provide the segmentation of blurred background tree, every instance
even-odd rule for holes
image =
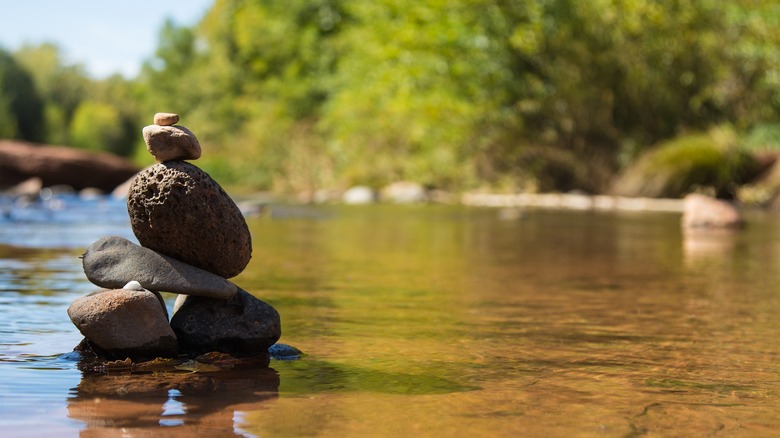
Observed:
[[[30,141],[42,141],[44,137],[43,102],[29,72],[14,59],[12,55],[0,49],[0,136],[20,139]]]
[[[716,130],[733,133],[723,165],[743,180],[750,177],[726,160],[748,154],[773,153],[780,141],[780,6],[769,0],[669,0],[546,0],[362,1],[350,0],[216,0],[201,22],[189,28],[168,20],[160,31],[157,51],[136,79],[89,79],[80,66],[65,63],[54,45],[25,47],[0,59],[0,131],[2,135],[114,152],[148,162],[139,133],[155,111],[176,111],[199,138],[206,152],[199,164],[225,184],[311,195],[317,190],[365,184],[377,187],[405,179],[445,190],[566,191],[621,192],[619,174],[626,169],[652,168],[632,165],[657,148],[669,157],[713,156],[693,153]],[[10,82],[35,85],[28,94]],[[756,160],[738,159],[754,170]],[[675,193],[694,189],[692,182]]]
[[[89,80],[83,67],[77,64],[70,65],[65,62],[58,47],[50,43],[45,43],[37,46],[27,45],[20,48],[14,55],[15,59],[21,64],[32,77],[36,88],[42,97],[44,105],[45,142],[56,144],[68,144],[69,124],[73,117],[76,109],[89,88]]]
[[[133,90],[137,87],[134,81],[128,81],[118,76],[97,80],[89,78],[82,65],[66,63],[57,45],[49,43],[38,45],[24,45],[8,59],[18,65],[18,69],[29,84],[26,90],[23,85],[16,85],[14,89],[29,106],[25,109],[13,113],[19,117],[24,116],[36,121],[31,134],[21,130],[17,136],[7,134],[3,137],[17,137],[32,141],[61,144],[98,151],[105,151],[126,156],[131,155],[139,143],[137,132],[140,128],[140,95]]]

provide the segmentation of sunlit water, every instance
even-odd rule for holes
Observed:
[[[753,213],[747,229],[737,233],[682,234],[678,215],[527,211],[519,218],[496,210],[437,206],[395,207],[324,207],[274,206],[261,217],[248,219],[253,236],[254,253],[248,269],[233,281],[280,310],[284,341],[308,353],[298,361],[271,361],[271,369],[211,373],[81,374],[71,350],[81,338],[65,312],[72,300],[95,289],[84,277],[78,255],[99,236],[114,234],[133,239],[122,202],[102,198],[20,208],[8,206],[0,218],[0,436],[255,436],[259,437],[538,436],[772,436],[780,434],[780,216]]]

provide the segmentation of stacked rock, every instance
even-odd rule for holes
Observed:
[[[280,316],[274,308],[227,280],[243,272],[251,257],[252,249],[251,235],[245,220],[235,203],[207,173],[185,160],[197,160],[201,155],[201,147],[195,135],[185,127],[177,125],[179,115],[159,112],[154,118],[154,124],[143,128],[143,136],[148,150],[158,163],[140,172],[131,183],[127,203],[132,229],[141,246],[117,236],[103,237],[89,247],[83,257],[83,268],[88,279],[102,289],[75,300],[68,309],[70,319],[84,336],[89,348],[108,359],[171,357],[183,354],[192,356],[215,351],[241,357],[263,355],[268,356],[268,350],[281,336]],[[159,292],[179,293],[169,322],[164,301]]]

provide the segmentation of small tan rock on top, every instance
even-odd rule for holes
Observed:
[[[155,113],[153,120],[154,125],[163,126],[171,126],[176,124],[179,120],[179,115],[174,113]]]

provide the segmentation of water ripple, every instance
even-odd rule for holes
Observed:
[[[18,199],[14,200],[8,196],[0,196],[0,243],[25,248],[71,248],[86,247],[103,235],[119,235],[133,240],[129,224],[129,220],[124,199],[118,199],[108,196],[82,197],[70,194],[52,196],[48,199],[35,199],[22,202]]]

